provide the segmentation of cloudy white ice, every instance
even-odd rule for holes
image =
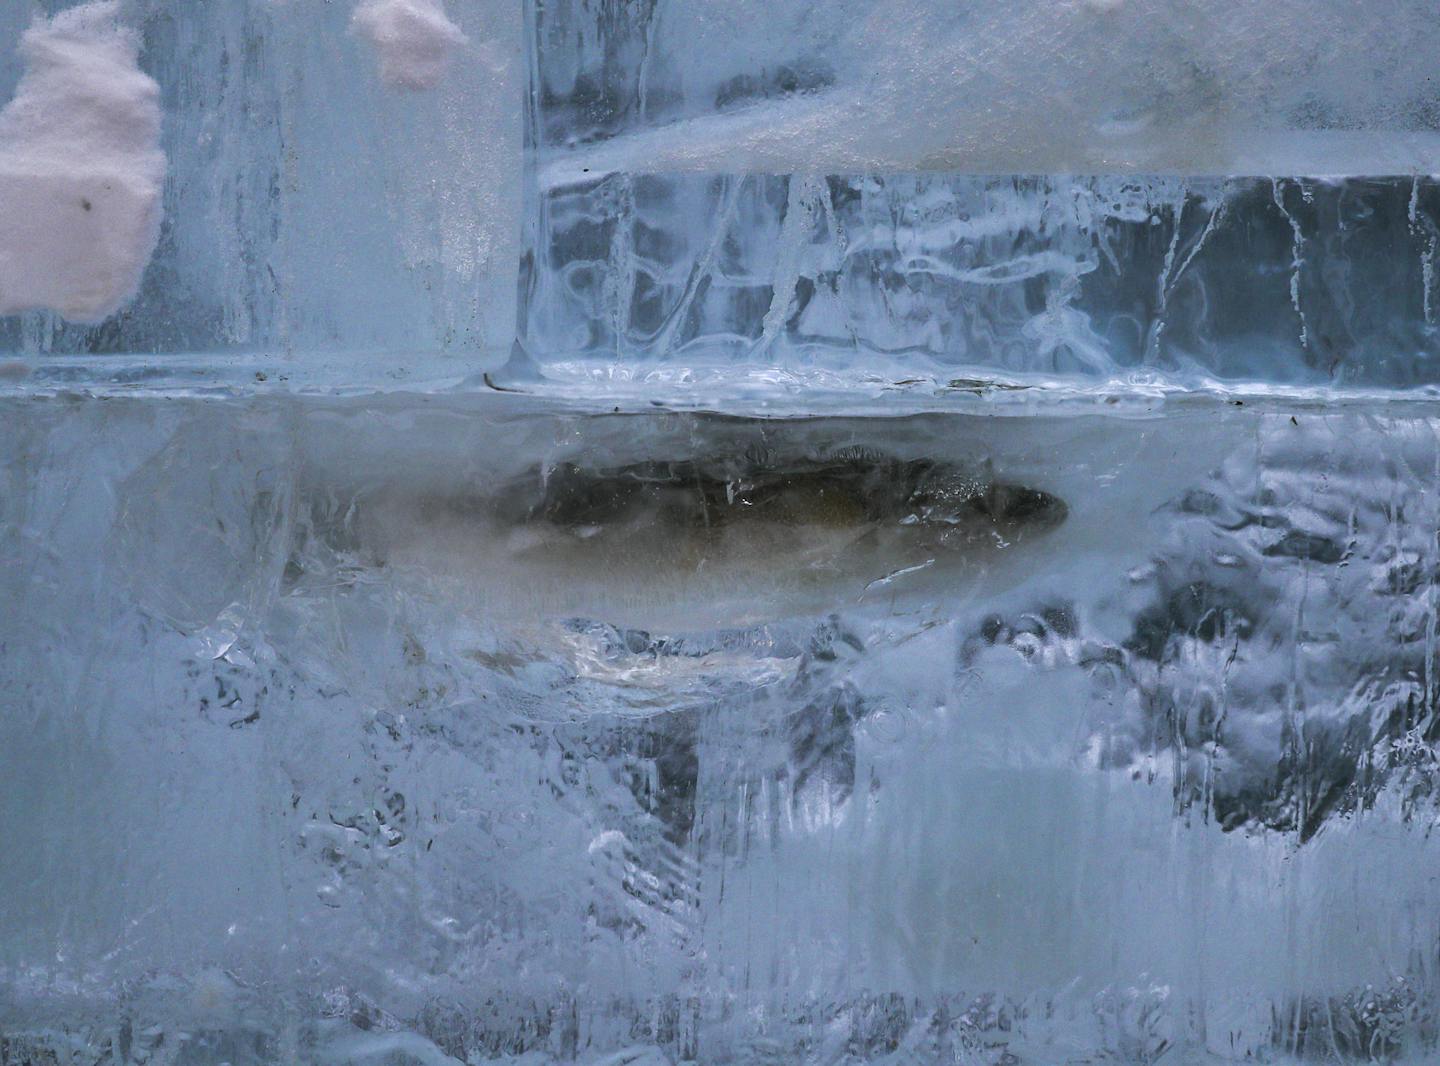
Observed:
[[[1432,1062],[1440,1052],[1438,655],[1440,100],[1431,71],[1440,22],[1415,0],[1239,3],[719,0],[48,0],[0,7],[0,373],[0,1064],[428,1064]]]

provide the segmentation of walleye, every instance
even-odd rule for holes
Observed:
[[[987,471],[971,471],[927,459],[902,460],[866,451],[850,450],[826,457],[780,460],[767,453],[752,452],[740,461],[648,461],[612,469],[589,470],[572,462],[536,472],[510,486],[503,506],[523,523],[541,522],[587,539],[610,530],[632,535],[641,527],[663,528],[676,535],[723,537],[725,533],[747,524],[869,532],[908,527],[931,532],[938,546],[952,547],[996,537],[1008,542],[1058,526],[1068,514],[1064,502],[1049,493],[994,480]]]
[[[430,496],[402,507],[391,500],[378,531],[387,559],[455,577],[489,612],[537,617],[586,617],[620,625],[697,627],[756,623],[792,614],[831,610],[861,598],[872,585],[924,570],[913,582],[945,582],[994,570],[1014,546],[1058,527],[1067,517],[1066,503],[1048,492],[995,478],[986,464],[970,468],[933,459],[905,459],[857,448],[815,456],[751,450],[740,456],[652,459],[609,468],[571,461],[529,471],[487,495]]]

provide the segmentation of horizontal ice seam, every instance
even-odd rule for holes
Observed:
[[[884,155],[858,151],[840,139],[816,144],[796,139],[804,127],[823,124],[825,112],[845,106],[822,95],[750,107],[720,115],[688,119],[575,148],[545,152],[538,174],[541,188],[548,190],[583,184],[614,173],[652,174],[679,173],[779,174],[799,172],[841,174],[949,173],[983,175],[1038,174],[1131,174],[1158,177],[1306,177],[1322,179],[1440,174],[1440,133],[1425,131],[1302,131],[1235,129],[1225,137],[1226,150],[1207,160],[1149,151],[1143,156],[1102,150],[1077,156],[1043,143],[1025,145],[997,142],[919,159],[900,153]]]

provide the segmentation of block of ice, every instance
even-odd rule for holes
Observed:
[[[1184,3],[1149,0],[1093,3],[1086,0],[821,2],[715,4],[707,0],[677,0],[673,3],[545,5],[536,15],[543,115],[538,130],[547,153],[546,185],[614,171],[868,172],[942,170],[970,173],[1431,173],[1440,161],[1435,119],[1438,97],[1427,66],[1440,34],[1429,5],[1411,0],[1384,0],[1361,11],[1344,0]],[[1427,133],[1420,137],[1331,138],[1331,132]]]
[[[1436,436],[1427,404],[1184,401],[999,410],[980,401],[919,417],[758,418],[556,406],[497,392],[470,396],[13,398],[0,403],[0,758],[7,859],[0,873],[0,1062],[108,1061],[247,1062],[803,1062],[1030,1062],[1434,1062],[1436,979],[1423,946],[1440,942],[1436,820]]]
[[[115,56],[138,64],[159,87],[158,110],[135,114],[156,122],[169,169],[92,197],[88,213],[75,195],[97,166],[108,175],[116,146],[104,144],[41,172],[55,179],[61,206],[76,210],[52,226],[27,208],[48,193],[25,172],[6,180],[7,229],[0,256],[22,268],[34,262],[34,242],[51,231],[52,269],[23,271],[22,285],[56,287],[82,265],[94,289],[139,285],[121,313],[97,297],[76,305],[84,324],[37,311],[19,316],[17,302],[4,295],[10,313],[0,315],[0,350],[25,356],[139,354],[151,372],[163,373],[171,355],[213,370],[210,356],[245,354],[273,381],[288,373],[287,362],[318,370],[329,352],[351,356],[328,367],[332,379],[390,381],[435,370],[460,379],[505,359],[513,339],[520,253],[525,71],[521,8],[501,0],[477,0],[445,11],[436,4],[216,3],[163,0],[122,8],[133,35]],[[136,227],[131,244],[94,245],[95,216],[119,210],[136,219],[142,202],[150,210],[164,209],[150,266],[138,277],[155,231]],[[21,73],[20,37],[28,24],[7,5],[0,13],[0,86]],[[377,70],[425,82],[438,78],[430,92],[397,92]],[[48,92],[88,92],[106,81],[57,82],[64,72],[52,65]],[[63,153],[62,127],[47,104],[42,140]],[[58,16],[69,27],[92,9],[78,6]],[[24,303],[56,302],[59,295],[39,292]],[[107,119],[131,122],[122,108]]]
[[[1440,1054],[1440,105],[1430,75],[1438,33],[1430,4],[1377,0],[52,0],[0,6],[0,296],[98,318],[128,285],[134,298],[99,322],[0,314],[0,1066],[1434,1063]],[[129,259],[157,190],[165,206],[147,269]],[[167,160],[138,185],[102,173]]]
[[[810,176],[614,174],[550,191],[531,234],[533,268],[522,308],[522,340],[553,376],[674,385],[690,374],[780,371],[819,384],[830,374],[883,386],[993,379],[1021,382],[1114,380],[1408,387],[1440,383],[1440,293],[1434,268],[1440,232],[1440,188],[1433,179],[1405,177],[1368,180],[958,177],[952,175]]]

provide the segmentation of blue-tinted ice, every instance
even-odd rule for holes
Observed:
[[[1440,691],[1439,100],[1431,75],[1439,22],[1413,0],[1189,5],[1123,0],[1041,3],[393,0],[50,1],[1,11],[0,234],[0,999],[0,1066],[815,1063],[1430,1063],[1440,1056]]]

